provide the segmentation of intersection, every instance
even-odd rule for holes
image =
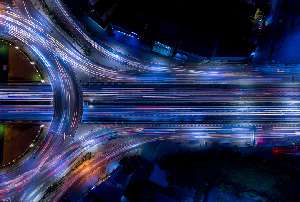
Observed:
[[[17,0],[11,8],[1,3],[0,32],[3,40],[19,47],[33,57],[35,61],[46,73],[46,83],[31,85],[24,84],[12,85],[1,85],[0,104],[0,121],[33,121],[39,123],[49,123],[50,125],[40,144],[33,146],[31,155],[24,156],[17,164],[8,165],[0,170],[0,200],[23,201],[58,201],[78,185],[82,186],[87,179],[96,183],[96,176],[101,173],[101,167],[118,160],[123,156],[136,152],[146,143],[165,139],[176,140],[209,140],[214,139],[247,142],[264,144],[265,139],[290,141],[298,139],[299,134],[300,74],[298,65],[232,63],[212,62],[201,64],[175,65],[159,64],[127,56],[99,44],[92,39],[68,11],[64,4],[59,0],[50,0],[51,5],[68,25],[68,29],[98,55],[92,58],[83,54],[81,50],[61,28],[46,17],[44,12],[37,9],[37,2],[28,0]],[[83,124],[105,124],[110,125],[87,133],[81,137],[76,137],[76,129]],[[93,151],[95,156],[88,163],[84,163],[73,173],[69,173],[76,164],[88,151]],[[78,72],[95,78],[92,82],[80,83]],[[56,182],[60,182],[57,188],[48,194],[47,190]],[[109,146],[103,146],[106,142],[113,142]],[[84,184],[85,190],[90,185]],[[10,104],[17,101],[18,105]]]

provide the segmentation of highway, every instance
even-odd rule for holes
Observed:
[[[205,138],[225,137],[230,138],[249,137],[254,129],[256,135],[266,138],[275,138],[296,137],[299,133],[299,97],[300,89],[293,85],[289,87],[284,87],[280,84],[252,86],[230,85],[170,84],[132,84],[127,83],[123,85],[95,86],[83,85],[83,114],[82,123],[103,124],[121,124],[136,126],[150,126],[154,134],[163,134],[167,132],[186,133],[183,128],[192,125],[195,134],[202,134],[197,136]],[[52,102],[51,87],[46,85],[33,85],[29,86],[23,85],[15,86],[1,86],[0,103],[7,103],[1,107],[0,116],[2,121],[13,120],[42,121],[50,123],[53,112],[53,107],[47,103]],[[15,106],[15,101],[24,104]],[[10,95],[9,91],[14,92],[14,96]],[[159,127],[166,127],[160,131]],[[39,104],[46,101],[44,105]],[[144,132],[148,135],[152,133]]]
[[[149,84],[126,84],[122,86],[83,86],[83,106],[82,123],[144,123],[203,123],[232,124],[236,123],[255,124],[264,124],[268,123],[279,124],[298,124],[300,111],[299,106],[300,102],[299,99],[300,89],[293,85],[288,85],[291,87],[282,87],[282,85],[266,85],[252,86],[230,85],[170,84],[161,85]],[[30,120],[51,121],[53,113],[51,89],[50,86],[40,85],[23,86],[3,86],[0,95],[0,101],[2,104],[0,110],[0,120],[6,121],[11,120]],[[14,92],[13,97],[10,92]]]
[[[46,35],[46,32],[41,33],[42,29],[41,26],[45,19],[41,17],[39,23],[32,17],[27,18],[15,9],[6,8],[6,6],[1,5],[0,26],[0,31],[4,38],[8,36],[8,39],[15,41],[34,55],[38,61],[43,64],[48,76],[53,92],[54,103],[52,108],[54,109],[51,124],[48,132],[40,145],[35,145],[33,155],[26,158],[18,165],[10,166],[10,169],[6,168],[1,170],[0,179],[0,200],[4,200],[19,201],[23,200],[28,201],[33,201],[35,197],[34,194],[36,187],[49,186],[54,180],[54,178],[44,181],[45,177],[43,172],[48,169],[54,168],[58,156],[61,151],[63,142],[65,135],[68,135],[76,130],[78,122],[81,118],[82,102],[80,94],[80,87],[77,83],[76,77],[70,67],[63,63],[65,62],[54,54],[50,42],[43,39]],[[46,22],[43,26],[47,27]],[[43,193],[37,192],[39,195]],[[24,198],[27,193],[26,200]]]
[[[101,46],[89,36],[59,0],[45,1],[57,12],[69,31],[95,51],[93,57],[85,56],[81,49],[65,31],[46,16],[43,10],[39,10],[35,0],[16,0],[12,8],[0,4],[0,33],[3,39],[18,45],[40,63],[47,72],[49,85],[2,85],[0,92],[0,121],[23,120],[50,121],[51,124],[40,145],[33,145],[32,154],[24,157],[20,162],[0,169],[0,200],[21,201],[58,201],[71,190],[87,190],[90,185],[82,184],[92,176],[99,177],[100,169],[104,166],[140,149],[148,142],[164,140],[176,141],[187,140],[201,141],[210,139],[231,140],[238,139],[245,142],[253,142],[253,136],[258,137],[257,142],[268,139],[272,142],[277,139],[287,141],[291,138],[296,138],[300,135],[299,120],[299,72],[297,66],[232,64],[199,64],[180,66],[153,63],[125,56],[110,48]],[[124,86],[81,86],[74,71],[87,74],[102,82],[125,82]],[[109,123],[94,131],[88,132],[80,137],[73,137],[80,122]],[[74,170],[74,166],[90,150],[96,155]],[[47,190],[54,182],[58,182],[63,178],[56,189],[47,194]]]
[[[77,69],[98,79],[113,81],[159,83],[171,82],[178,83],[216,83],[229,84],[234,83],[238,84],[291,83],[300,83],[299,72],[296,66],[286,67],[282,65],[251,65],[245,64],[219,65],[205,64],[181,66],[154,64],[150,61],[137,61],[129,59],[117,51],[102,47],[89,37],[78,23],[67,12],[63,5],[59,0],[51,1],[58,12],[65,18],[64,22],[69,22],[66,26],[72,30],[74,35],[81,39],[94,50],[96,55],[92,58],[86,57],[80,54],[81,50],[74,44],[72,39],[65,33],[61,29],[57,29],[53,23],[42,15],[29,0],[19,1],[20,6],[24,4],[26,8],[25,16],[32,16],[29,21],[19,14],[7,12],[5,16],[3,24],[8,27],[8,34],[17,39],[19,38],[27,44],[31,41],[36,41],[35,36],[38,35],[39,39],[43,46],[47,46],[54,55],[72,66],[72,68]],[[42,63],[47,64],[46,58],[42,58]]]
[[[225,85],[200,85],[196,84],[160,85],[151,84],[147,85],[126,85],[122,87],[83,87],[84,102],[83,122],[88,121],[110,122],[146,123],[144,122],[175,123],[233,123],[237,122],[254,123],[293,123],[297,124],[299,113],[299,90],[296,86],[292,87],[281,87],[281,85],[261,85],[257,86]]]

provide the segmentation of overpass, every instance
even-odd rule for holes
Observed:
[[[179,129],[195,138],[201,139],[207,134],[225,137],[231,134],[223,131],[234,131],[237,136],[244,134],[251,137],[254,125],[255,135],[264,135],[267,130],[272,135],[280,135],[281,138],[298,135],[299,110],[298,89],[300,78],[297,68],[265,65],[260,66],[237,65],[233,66],[185,66],[163,65],[131,58],[123,55],[110,48],[104,47],[93,40],[59,0],[50,1],[52,6],[59,15],[66,26],[58,26],[50,21],[43,11],[29,0],[16,0],[16,6],[11,9],[1,5],[0,33],[5,40],[19,44],[21,49],[31,54],[44,68],[47,73],[51,86],[37,86],[32,92],[32,86],[23,88],[22,85],[2,87],[0,120],[40,120],[51,121],[50,129],[40,145],[33,146],[32,152],[16,164],[1,170],[0,181],[0,200],[10,199],[14,201],[22,200],[33,201],[44,199],[48,188],[72,170],[72,164],[82,157],[86,151],[93,150],[95,146],[99,149],[96,158],[89,162],[89,169],[83,168],[68,176],[56,190],[46,196],[48,201],[59,201],[65,193],[93,174],[98,172],[101,167],[145,143],[165,138],[182,139],[186,137]],[[94,133],[85,134],[82,139],[72,140],[64,138],[75,131],[81,121],[103,122],[126,124],[129,128],[114,126],[107,131],[98,130]],[[125,82],[137,82],[142,84],[127,84],[122,87],[114,86],[99,86],[88,87],[79,85],[77,77],[83,74],[100,81]],[[96,56],[94,58],[86,57],[75,43],[69,33],[86,46],[93,49]],[[115,146],[103,151],[102,143],[115,134],[122,135]],[[138,125],[149,127],[140,135],[141,131]],[[171,134],[167,131],[178,131]]]
[[[124,85],[96,86],[85,85],[82,87],[83,91],[83,106],[82,123],[117,123],[140,124],[154,123],[167,124],[234,124],[239,123],[245,125],[284,125],[289,124],[298,125],[300,109],[299,100],[300,89],[293,84],[285,86],[278,84],[267,84],[256,86],[252,86],[229,84],[210,85],[206,84],[151,84],[125,83]],[[0,121],[22,121],[27,120],[32,121],[51,122],[53,113],[53,105],[52,88],[48,85],[31,85],[29,86],[25,84],[16,86],[8,85],[1,85],[0,102],[1,102]]]

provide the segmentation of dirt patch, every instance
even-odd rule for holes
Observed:
[[[9,46],[9,52],[8,71],[8,81],[21,81],[40,82],[41,80],[40,76],[35,68],[30,62],[26,55],[17,49],[13,46]]]
[[[7,164],[13,160],[16,159],[25,152],[36,137],[37,136],[40,129],[40,125],[34,124],[36,125],[26,124],[8,123],[10,124],[5,124],[5,131],[3,147],[3,156],[2,165],[6,165]]]

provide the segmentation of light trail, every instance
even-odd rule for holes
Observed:
[[[299,89],[290,83],[292,74],[296,85],[300,82],[299,73],[291,68],[282,69],[265,67],[259,68],[244,66],[234,68],[230,65],[208,66],[172,66],[154,67],[151,63],[138,60],[132,60],[114,51],[107,50],[91,39],[81,27],[66,10],[60,0],[53,0],[54,6],[58,6],[64,17],[70,24],[89,45],[94,48],[101,57],[103,63],[98,63],[80,54],[52,23],[42,17],[34,19],[34,15],[40,14],[33,6],[29,0],[21,1],[24,12],[18,13],[6,8],[0,16],[0,29],[5,37],[11,37],[32,53],[44,66],[49,76],[53,92],[53,97],[48,94],[19,94],[17,100],[22,102],[27,98],[32,101],[46,100],[54,103],[52,112],[52,105],[40,107],[44,112],[36,110],[37,114],[46,113],[47,118],[53,113],[50,129],[42,143],[34,152],[35,159],[31,158],[13,167],[0,171],[0,199],[32,201],[41,199],[47,187],[65,175],[80,159],[86,152],[95,151],[96,157],[89,162],[89,167],[81,167],[73,173],[51,194],[46,198],[52,201],[57,201],[71,188],[77,186],[82,180],[99,171],[99,167],[104,166],[108,163],[121,157],[149,142],[167,140],[172,141],[178,140],[237,139],[250,140],[254,130],[258,138],[266,138],[270,139],[299,136]],[[209,88],[194,89],[178,88],[173,91],[166,89],[154,87],[136,88],[103,88],[101,92],[97,89],[84,92],[82,98],[81,89],[77,82],[73,69],[78,69],[88,74],[104,80],[134,82],[145,82],[161,84],[174,83],[238,84],[244,87],[250,86],[246,91],[236,88],[227,89]],[[84,139],[74,140],[64,139],[77,130],[77,125],[81,120],[81,116],[92,116],[85,119],[90,120],[94,113],[96,119],[107,117],[110,121],[123,120],[134,123],[138,120],[151,120],[150,123],[140,124],[138,129],[135,124],[125,127],[109,128],[110,132],[99,131],[83,135]],[[35,107],[27,106],[15,106],[1,105],[0,114],[6,112],[16,119],[17,113],[34,116]],[[251,84],[274,84],[289,84],[290,88],[281,87],[260,89],[259,93],[251,88]],[[4,103],[14,99],[6,93],[0,92],[0,98]],[[210,123],[214,120],[218,120],[219,124],[202,124],[207,116]],[[254,106],[249,104],[258,102],[271,104],[271,106]],[[162,123],[161,116],[165,119],[173,119],[170,124],[157,124]],[[183,106],[180,102],[196,102],[196,105]],[[236,125],[220,124],[224,120],[233,121]],[[255,120],[261,122],[276,122],[272,125],[256,123]],[[102,143],[115,142],[117,146],[106,146]],[[289,123],[282,124],[282,122],[293,122],[292,128],[288,128]],[[83,100],[92,106],[81,106]],[[114,61],[119,63],[118,67],[111,67]],[[163,103],[163,107],[155,105],[155,101]],[[229,104],[227,106],[220,106],[221,102]],[[143,103],[133,108],[132,104]],[[211,104],[205,107],[200,103]],[[123,138],[109,139],[116,136]],[[108,104],[116,101],[116,105]],[[99,103],[107,105],[102,107]]]

